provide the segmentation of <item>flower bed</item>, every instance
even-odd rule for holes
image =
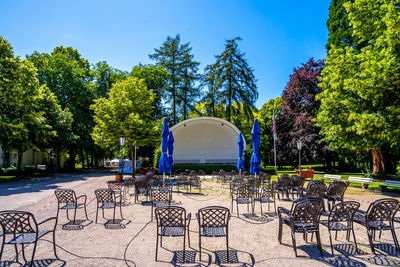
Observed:
[[[307,168],[301,169],[301,176],[304,178],[313,178],[314,176],[314,172],[315,170],[310,167],[305,167]],[[298,176],[299,174],[300,176],[300,172],[299,169],[295,169],[295,170]]]

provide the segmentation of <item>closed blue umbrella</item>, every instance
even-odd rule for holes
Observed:
[[[250,164],[250,173],[253,174],[259,174],[260,172],[260,165],[261,161],[259,155],[260,135],[261,134],[258,122],[257,118],[256,120],[255,118],[251,134],[253,143],[253,153],[251,157]]]
[[[173,160],[173,156],[174,142],[174,138],[172,132],[173,131],[169,131],[168,140],[168,157],[169,169],[169,173],[171,173],[173,168],[174,163]]]
[[[245,167],[243,159],[243,155],[244,145],[243,137],[242,133],[239,133],[238,142],[238,156],[237,169],[238,171],[242,171],[246,168]]]
[[[168,140],[169,131],[167,118],[164,118],[163,126],[162,131],[162,136],[161,151],[162,153],[159,162],[159,166],[158,170],[160,174],[161,173],[165,174],[169,169],[169,165],[168,158],[167,154]]]

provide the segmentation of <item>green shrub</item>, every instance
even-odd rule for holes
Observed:
[[[154,151],[153,167],[156,169],[158,169],[159,164],[159,160],[161,156],[161,146],[158,146]]]
[[[186,169],[200,171],[198,170],[202,170],[207,173],[211,173],[214,171],[219,171],[222,169],[226,171],[224,172],[229,172],[232,170],[237,170],[236,165],[224,164],[217,164],[213,165],[209,164],[177,164],[179,165],[174,165],[173,170],[177,173],[185,171]]]
[[[15,166],[11,166],[7,168],[3,168],[1,169],[4,174],[10,173],[14,173],[18,170],[17,169]]]

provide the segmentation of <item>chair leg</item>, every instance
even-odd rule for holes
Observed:
[[[122,213],[122,205],[118,205],[120,206],[120,213],[121,219],[124,219]]]
[[[237,215],[239,219],[239,206],[238,202],[236,202],[237,204]]]
[[[185,262],[185,251],[186,237],[185,230],[184,232],[183,247],[183,265]]]
[[[332,231],[328,230],[330,242],[332,257],[334,254],[333,246],[332,241],[331,232]]]
[[[187,228],[188,242],[188,246],[190,249],[190,234],[189,227]]]
[[[318,248],[320,252],[321,256],[323,256],[321,241],[320,236],[319,229],[316,233],[317,243]]]
[[[5,240],[5,236],[4,234],[2,241],[2,243],[0,251],[0,261],[1,263],[1,258],[3,254]]]
[[[155,259],[157,262],[158,258],[158,242],[159,236],[157,232],[156,239],[156,252]]]
[[[295,254],[296,258],[297,256],[297,252],[296,245],[295,234],[293,230],[291,228],[291,234],[293,247]]]
[[[57,260],[58,259],[59,259],[57,254],[56,251],[55,235],[55,229],[53,232],[53,246],[54,254]]]
[[[398,240],[395,232],[393,227],[392,225],[391,231],[393,239],[397,252],[400,252],[400,250]]]
[[[97,205],[96,212],[96,221],[95,219],[97,225],[98,221],[98,207]]]
[[[371,250],[374,254],[375,252],[375,250],[373,242],[372,234],[370,230],[367,230],[367,233],[369,241],[371,248]]]
[[[261,216],[263,216],[262,202],[260,200],[260,204]]]
[[[282,222],[281,218],[279,218],[279,222],[278,235],[278,240],[281,245],[282,243]]]
[[[33,262],[36,249],[37,241],[37,239],[34,244],[34,246],[32,254],[31,262],[30,266],[33,266]]]
[[[86,206],[84,203],[84,210],[86,218],[86,220],[90,220],[88,218]]]
[[[75,206],[74,213],[73,223],[75,223],[76,219],[77,206]]]
[[[228,235],[228,231],[226,234],[226,243],[227,257],[227,262],[229,262],[229,250]]]
[[[358,250],[358,246],[356,240],[354,229],[352,226],[352,232],[355,245],[357,254],[359,251]]]
[[[20,245],[22,246],[22,256],[24,261],[27,262],[25,254],[25,244]]]
[[[199,258],[201,262],[201,254],[202,256],[201,251],[201,229],[199,229]]]

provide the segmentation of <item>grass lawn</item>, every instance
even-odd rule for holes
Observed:
[[[0,182],[9,181],[17,177],[15,176],[0,176]]]

